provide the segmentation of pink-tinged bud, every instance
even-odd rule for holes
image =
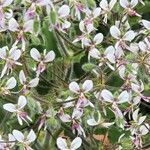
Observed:
[[[38,65],[37,70],[38,73],[42,73],[46,68],[45,64],[41,61]]]
[[[28,114],[26,113],[28,112],[20,112],[19,115],[21,118],[26,119],[27,119]]]

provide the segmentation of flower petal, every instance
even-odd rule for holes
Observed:
[[[69,15],[70,11],[70,9],[68,5],[64,5],[60,7],[58,11],[58,14],[59,18],[63,18]]]
[[[109,4],[110,11],[112,8],[113,8],[117,1],[118,0],[111,0]]]
[[[113,26],[110,28],[110,32],[113,37],[117,39],[119,39],[121,34],[119,29],[117,28],[119,27]]]
[[[10,112],[15,112],[16,110],[16,106],[15,105],[11,103],[6,103],[8,104],[4,104],[3,107],[4,109]]]
[[[57,145],[60,150],[67,150],[67,145],[66,140],[61,137],[57,138]]]
[[[131,41],[135,38],[135,34],[134,31],[130,30],[131,31],[126,32],[124,36],[123,35],[123,39],[127,41]]]
[[[20,30],[17,28],[19,28],[19,24],[17,22],[14,18],[11,18],[8,23],[8,29],[13,32],[18,31]]]
[[[18,99],[18,109],[20,109],[24,108],[27,103],[27,101],[25,97],[26,96],[21,95]]]
[[[83,83],[82,88],[84,92],[85,93],[90,92],[88,91],[92,90],[93,86],[93,81],[91,80],[87,80]]]
[[[16,86],[16,82],[17,83],[15,78],[13,77],[11,77],[6,83],[5,88],[8,89],[12,89]]]
[[[113,96],[111,92],[105,89],[103,91],[102,89],[101,95],[103,99],[107,102],[108,102],[112,103],[113,101]]]
[[[94,18],[95,18],[99,16],[101,12],[101,8],[99,7],[98,7],[93,10],[93,14]]]
[[[30,143],[34,141],[35,141],[36,137],[36,136],[35,132],[31,129],[27,137],[27,139]]]
[[[24,138],[24,135],[22,134],[23,133],[17,130],[13,130],[12,134],[13,132],[13,135],[17,141],[22,142],[23,142]]]
[[[55,59],[55,55],[54,51],[49,51],[51,52],[48,52],[44,58],[44,62],[50,62],[54,60]]]
[[[108,10],[108,1],[106,0],[101,0],[100,5],[100,7],[104,10]]]
[[[119,104],[122,103],[128,102],[129,98],[129,95],[127,91],[124,91],[119,95],[118,99],[119,101],[118,102]]]
[[[96,122],[94,118],[90,119],[87,120],[87,124],[91,126],[95,126],[99,124],[99,122]]]
[[[9,47],[3,47],[1,48],[0,49],[0,57],[1,59],[5,59],[7,55],[6,53],[6,49]]]
[[[38,79],[37,77],[33,79],[29,82],[28,87],[36,87],[37,86],[39,82],[39,77]]]
[[[91,56],[91,57],[96,59],[100,59],[100,55],[101,56],[99,51],[97,50],[99,49],[94,48],[89,51],[89,56]]]
[[[139,0],[131,0],[130,4],[132,8],[133,8],[138,4]]]
[[[77,149],[81,146],[82,142],[82,139],[79,137],[77,137],[72,141],[70,149],[72,150],[76,150]]]
[[[77,82],[71,82],[69,85],[70,92],[71,91],[75,93],[79,93],[80,89],[80,88]]]
[[[32,48],[30,52],[31,57],[38,62],[40,61],[41,57],[40,53],[39,52],[36,48]]]
[[[124,8],[128,8],[129,7],[129,3],[128,0],[120,0],[120,5]]]
[[[26,78],[24,73],[22,69],[19,74],[19,79],[21,84],[24,85],[26,81]]]
[[[103,40],[103,36],[104,37],[102,33],[99,33],[95,35],[94,39],[93,39],[96,45],[100,44]]]
[[[150,21],[146,20],[143,19],[142,22],[144,26],[147,30],[150,30]]]

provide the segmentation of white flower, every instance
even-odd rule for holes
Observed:
[[[35,142],[36,136],[35,132],[31,129],[28,135],[27,136],[26,138],[23,134],[23,133],[17,130],[13,130],[13,132],[12,132],[14,137],[17,141],[23,145],[24,149],[25,150],[34,150],[29,146],[30,144],[30,142],[31,144],[34,140]]]
[[[54,51],[49,51],[46,55],[46,50],[44,50],[44,52],[43,57],[36,48],[32,48],[30,52],[31,57],[36,61],[38,62],[38,65],[36,69],[37,76],[39,76],[39,74],[43,72],[46,68],[46,63],[52,62],[55,58],[55,54]]]
[[[117,98],[114,97],[111,92],[105,89],[103,91],[102,89],[101,95],[105,102],[106,101],[107,102],[120,104],[123,103],[128,102],[129,98],[129,95],[127,91],[123,91]]]
[[[107,18],[109,13],[110,13],[117,1],[118,0],[111,0],[108,4],[108,0],[101,0],[100,5],[100,6],[102,9],[101,13],[104,15],[104,20],[103,20],[106,24],[107,22]]]
[[[21,52],[18,48],[17,50],[17,47],[13,47],[9,50],[11,51],[8,51],[8,47],[6,46],[1,48],[0,49],[0,58],[4,60],[5,60],[5,65],[1,73],[0,79],[1,78],[7,73],[8,75],[10,70],[11,72],[13,68],[15,65],[23,65],[17,61],[20,57],[21,56]]]
[[[141,17],[139,14],[138,15],[134,9],[134,7],[138,4],[138,0],[131,0],[131,2],[130,2],[127,0],[120,0],[120,5],[126,10],[127,14],[129,14],[131,16],[136,16]]]
[[[37,86],[39,82],[39,78],[37,78],[37,77],[33,79],[29,82],[28,83],[25,75],[22,69],[19,74],[19,78],[20,82],[23,86],[22,91],[24,93],[29,92],[28,88],[32,88]]]
[[[57,145],[60,150],[74,150],[78,149],[81,145],[82,143],[82,139],[80,137],[76,137],[71,143],[70,147],[69,148],[66,142],[66,140],[61,137],[60,137],[58,138],[57,139]]]
[[[65,30],[69,28],[70,28],[71,24],[68,20],[67,22],[67,17],[68,17],[70,13],[70,9],[68,5],[63,5],[58,9],[57,18],[57,22],[56,20],[57,23],[53,25],[56,29],[65,33],[67,32]],[[51,26],[50,29],[51,31]]]
[[[30,117],[28,116],[26,112],[23,111],[23,109],[27,103],[27,101],[25,97],[24,96],[20,96],[18,99],[18,101],[17,105],[10,103],[4,104],[3,107],[4,109],[12,113],[16,113],[18,121],[20,125],[23,125],[23,122],[21,121],[26,121],[24,122],[29,123],[25,120],[29,119],[27,120],[32,121]]]
[[[78,83],[74,81],[69,84],[69,87],[70,91],[74,92],[72,93],[80,94],[80,92],[86,93],[90,91],[91,89],[92,91],[93,86],[93,82],[91,80],[86,80],[83,84],[81,89]]]
[[[136,35],[135,35],[134,31],[130,30],[128,31],[122,36],[121,32],[118,28],[117,26],[113,26],[110,28],[110,32],[112,36],[116,39],[117,39],[117,43],[115,44],[115,48],[120,50],[125,49],[129,49],[129,47],[126,43],[126,42],[130,42],[134,39]]]

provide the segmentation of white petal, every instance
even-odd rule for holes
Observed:
[[[140,131],[142,135],[145,135],[149,133],[149,130],[143,125],[140,127]]]
[[[118,100],[119,100],[118,103],[121,103],[128,102],[129,99],[129,95],[127,91],[124,91],[119,95]]]
[[[90,91],[90,89],[91,91],[93,87],[93,83],[92,80],[87,80],[83,83],[82,88],[84,92],[85,93]]]
[[[143,116],[139,118],[138,125],[141,125],[144,121],[146,118],[146,116]]]
[[[111,102],[112,104],[113,100],[113,96],[111,92],[105,89],[103,91],[102,89],[101,95],[104,100],[108,102]]]
[[[131,31],[126,32],[124,36],[123,35],[123,39],[127,41],[131,41],[135,38],[135,34],[134,31],[131,30]]]
[[[131,87],[133,91],[138,92],[140,88],[139,85],[132,83],[131,82]]]
[[[71,82],[69,85],[70,92],[71,91],[75,93],[79,93],[80,89],[80,88],[77,82]]]
[[[114,38],[119,39],[121,34],[120,31],[116,26],[112,26],[110,29],[110,32],[111,34]]]
[[[142,50],[142,52],[146,52],[148,49],[147,50],[147,45],[142,41],[140,41],[138,45],[139,45],[140,50]]]
[[[20,109],[24,108],[27,103],[27,101],[25,97],[26,96],[22,96],[22,94],[18,99],[18,105],[19,109]]]
[[[100,5],[100,7],[104,10],[108,10],[108,1],[106,0],[101,0]]]
[[[117,1],[118,0],[111,0],[109,4],[110,11],[112,8],[113,8]]]
[[[142,20],[142,22],[144,26],[147,30],[150,30],[150,21],[146,20]]]
[[[18,113],[17,118],[19,123],[22,127],[23,123],[22,119],[19,115]]]
[[[87,120],[87,124],[91,126],[95,126],[99,124],[99,122],[96,122],[94,118],[90,119]]]
[[[139,109],[137,109],[133,112],[132,116],[134,121],[137,122],[138,118],[138,115]]]
[[[54,60],[55,59],[55,55],[54,51],[49,51],[51,52],[48,52],[44,58],[44,62],[50,62]]]
[[[13,32],[20,30],[17,28],[19,28],[19,24],[17,22],[14,18],[11,18],[9,21],[8,26],[9,30]]]
[[[94,48],[89,51],[89,56],[94,57],[92,58],[100,59],[100,51],[99,53],[98,49]]]
[[[72,115],[72,119],[80,119],[83,113],[83,109],[81,108],[74,108]]]
[[[66,140],[60,137],[58,138],[57,139],[57,145],[60,150],[67,150],[67,145]]]
[[[17,83],[15,78],[13,77],[11,77],[6,83],[5,88],[8,89],[12,89],[16,86],[16,82]]]
[[[36,79],[33,79],[29,82],[28,87],[36,87],[37,86],[39,82],[39,78],[34,78]]]
[[[65,20],[62,24],[62,29],[66,29],[70,28],[71,24],[69,21]]]
[[[13,1],[14,0],[3,0],[2,2],[2,6],[5,7],[10,5]]]
[[[120,0],[120,5],[124,8],[128,8],[129,7],[129,3],[128,0]]]
[[[94,18],[95,18],[99,16],[101,12],[101,8],[99,7],[98,7],[93,10],[93,14]]]
[[[67,114],[62,114],[58,116],[60,117],[59,118],[64,122],[71,122],[71,117]]]
[[[35,141],[36,137],[36,136],[35,132],[31,129],[31,130],[28,135],[27,138],[28,141],[31,142]]]
[[[94,29],[95,31],[95,29],[92,23],[91,23],[86,26],[86,27],[88,34],[92,32]]]
[[[85,28],[84,21],[80,21],[79,26],[80,31],[84,32],[85,30]]]
[[[82,142],[82,139],[79,137],[77,137],[72,141],[70,149],[72,150],[76,150],[77,149],[81,146]]]
[[[3,107],[4,109],[10,112],[15,112],[16,110],[16,106],[15,105],[11,103],[6,103],[8,104],[4,104]]]
[[[26,81],[26,78],[24,73],[22,69],[19,74],[19,79],[21,84],[24,85]]]
[[[25,22],[23,28],[24,32],[28,32],[33,33],[34,20],[29,20]]]
[[[8,67],[6,63],[1,73],[0,79],[1,78],[5,75],[5,74],[7,70]]]
[[[17,130],[13,130],[12,134],[13,132],[13,135],[17,141],[22,142],[23,142],[24,138],[24,136],[21,132]]]
[[[68,16],[70,12],[70,9],[68,5],[64,5],[60,7],[58,11],[58,15],[60,19],[61,18]]]
[[[93,39],[96,45],[100,44],[103,40],[103,34],[101,33],[99,33],[95,35],[94,39]]]
[[[38,5],[40,6],[44,6],[50,4],[50,1],[48,0],[37,0]]]
[[[86,46],[91,46],[91,40],[85,37],[82,39],[82,42],[85,47]]]
[[[21,51],[18,49],[16,49],[12,48],[9,53],[10,53],[10,58],[14,60],[18,60],[19,59],[21,55]]]
[[[115,60],[115,48],[113,46],[109,46],[104,53],[105,54],[107,59],[112,63],[113,63],[117,62]]]
[[[38,50],[34,48],[32,48],[30,52],[31,57],[35,60],[39,62],[41,58],[41,56]]]
[[[7,54],[6,55],[6,51],[7,47],[2,47],[4,48],[0,48],[0,57],[1,59],[5,59]]]
[[[8,137],[9,141],[15,141],[16,140],[12,134],[8,134]]]
[[[130,3],[133,9],[138,3],[138,0],[131,0],[131,3]]]

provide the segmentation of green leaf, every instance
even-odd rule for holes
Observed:
[[[95,64],[89,63],[84,63],[86,64],[82,65],[82,69],[86,72],[90,72],[91,71],[95,68]]]

